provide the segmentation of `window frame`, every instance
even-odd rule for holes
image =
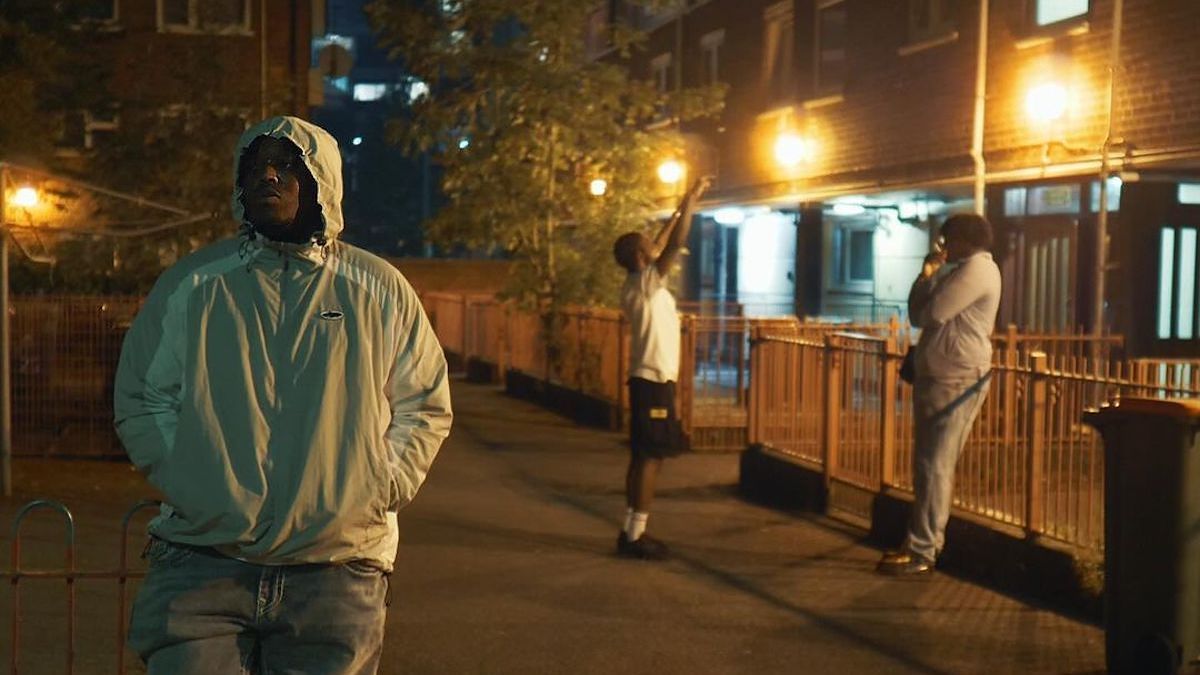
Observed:
[[[860,220],[847,219],[830,221],[830,236],[829,242],[832,267],[829,272],[829,290],[835,292],[862,295],[873,295],[875,291],[875,279],[876,275],[875,262],[874,237],[878,226],[874,221],[868,222]],[[853,261],[852,255],[853,247],[851,242],[855,233],[860,234],[866,233],[871,237],[870,278],[864,279],[851,278],[850,273]]]
[[[820,0],[816,3],[814,12],[813,69],[813,83],[814,99],[823,99],[842,96],[845,88],[847,67],[847,49],[849,41],[844,33],[841,47],[842,75],[836,84],[826,84],[822,82],[823,48],[823,42],[821,29],[822,21],[822,13],[838,7],[846,14],[845,27],[849,27],[848,4],[845,0]]]
[[[705,84],[716,84],[722,82],[720,74],[720,53],[725,43],[725,29],[721,28],[704,34],[700,39],[700,46],[705,58]]]
[[[784,1],[767,6],[763,11],[763,83],[772,104],[794,98],[794,80],[793,76],[796,44],[795,12],[792,2]],[[776,52],[771,50],[773,31],[778,37]],[[781,66],[777,73],[775,68],[777,63]]]
[[[671,85],[672,73],[672,52],[664,52],[657,55],[650,60],[650,74],[656,90],[661,94],[665,94],[672,91]]]
[[[1200,252],[1197,246],[1200,230],[1197,226],[1165,223],[1158,227],[1158,279],[1155,301],[1154,337],[1160,341],[1194,341],[1200,338],[1200,281],[1197,269],[1200,264],[1196,257]],[[1192,302],[1185,309],[1189,320],[1185,336],[1181,323],[1185,307],[1180,301],[1186,292]],[[1190,234],[1192,260],[1189,267],[1184,258],[1184,233]],[[1165,257],[1168,232],[1170,236],[1170,260]],[[1190,283],[1185,288],[1185,270],[1190,277]]]
[[[907,43],[897,51],[902,57],[907,55],[956,41],[959,35],[954,14],[950,8],[951,0],[909,0],[907,19]],[[916,20],[918,7],[923,4],[929,6],[931,17],[930,23],[925,26],[918,26]]]
[[[110,28],[118,25],[121,17],[120,12],[120,4],[119,0],[109,0],[108,3],[111,8],[109,16],[103,18],[87,17],[80,17],[79,26],[91,26],[103,28]]]
[[[253,35],[253,13],[252,0],[242,0],[243,6],[243,20],[241,24],[213,24],[201,25],[198,4],[204,0],[181,0],[187,3],[188,9],[188,24],[166,23],[164,4],[169,0],[156,0],[156,21],[157,31],[161,33],[234,35]]]
[[[1037,17],[1040,4],[1044,0],[1027,0],[1026,7],[1026,22],[1031,32],[1054,31],[1066,27],[1072,27],[1078,24],[1089,22],[1094,7],[1094,0],[1087,0],[1087,9],[1080,13],[1045,24],[1040,24]]]

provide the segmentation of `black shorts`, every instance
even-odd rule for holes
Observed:
[[[682,429],[675,411],[675,382],[660,383],[640,378],[631,378],[629,382],[630,402],[630,444],[633,455],[659,459],[678,455],[682,450]]]

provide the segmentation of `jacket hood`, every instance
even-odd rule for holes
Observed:
[[[234,185],[232,199],[232,215],[237,222],[244,223],[244,208],[241,202],[242,190],[237,184],[237,175],[239,160],[250,144],[260,136],[269,136],[290,141],[300,149],[305,164],[315,180],[317,188],[317,200],[321,210],[324,238],[331,240],[337,237],[343,230],[343,216],[341,206],[343,192],[342,173],[342,162],[337,142],[329,133],[320,127],[293,116],[276,116],[258,123],[246,130],[239,139],[233,161]]]

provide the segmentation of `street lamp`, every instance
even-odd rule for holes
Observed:
[[[678,183],[683,177],[685,170],[683,164],[677,160],[673,159],[668,159],[660,164],[657,169],[657,174],[660,181],[666,184],[671,185]]]
[[[799,135],[793,132],[785,131],[776,138],[773,149],[776,162],[785,168],[793,168],[805,161],[811,159],[812,151],[811,143]]]
[[[606,193],[608,185],[606,180],[599,178],[592,180],[589,185],[589,190],[590,194],[597,197],[602,196]]]
[[[9,300],[8,203],[24,209],[36,207],[39,201],[38,191],[30,185],[19,186],[9,197],[8,165],[0,163],[0,486],[3,496],[12,496],[12,445],[11,364],[10,359],[11,329],[9,317]]]
[[[1066,87],[1057,82],[1049,81],[1034,85],[1028,92],[1025,98],[1025,109],[1027,114],[1035,123],[1043,125],[1054,123],[1062,119],[1067,113],[1069,101],[1069,96]]]
[[[35,207],[38,204],[39,198],[36,188],[27,185],[16,188],[12,201],[13,205],[26,209]]]

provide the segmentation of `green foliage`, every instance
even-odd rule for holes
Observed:
[[[570,0],[472,0],[464,2],[373,0],[367,10],[384,46],[416,77],[430,84],[432,94],[415,101],[407,116],[392,121],[392,138],[415,151],[431,151],[443,169],[442,189],[448,201],[427,228],[438,244],[511,255],[517,263],[511,293],[526,305],[553,312],[567,304],[612,303],[621,275],[611,256],[611,243],[620,233],[646,227],[648,214],[661,205],[655,167],[666,155],[682,152],[682,141],[672,124],[653,124],[668,116],[678,121],[718,112],[724,92],[719,87],[660,94],[651,83],[630,77],[625,58],[637,47],[640,36],[629,27],[617,27],[611,37],[616,50],[605,60],[590,60],[585,53],[584,31],[593,3]],[[589,183],[597,177],[608,181],[607,195],[597,198],[589,193]]]
[[[42,0],[14,0],[0,4],[0,83],[10,98],[0,109],[0,158],[191,212],[216,214],[211,219],[152,234],[128,238],[60,234],[72,230],[131,230],[161,224],[179,217],[140,203],[78,188],[68,188],[59,196],[72,207],[54,223],[40,222],[39,241],[29,242],[33,235],[22,235],[23,244],[54,255],[53,266],[12,256],[12,286],[16,292],[143,293],[176,258],[214,240],[235,234],[238,226],[228,218],[233,176],[233,151],[239,134],[258,117],[256,74],[248,76],[243,64],[214,56],[223,37],[196,36],[174,41],[139,66],[136,78],[113,72],[114,64],[129,55],[126,36],[66,13],[78,3],[53,3]],[[120,118],[117,128],[98,139],[91,150],[63,152],[60,143],[68,119],[84,111]],[[291,93],[286,83],[268,92],[269,102],[285,102]]]

